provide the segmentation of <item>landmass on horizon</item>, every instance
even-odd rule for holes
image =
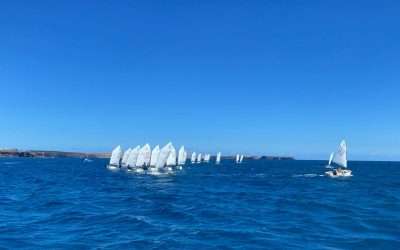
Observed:
[[[56,151],[36,150],[26,150],[6,148],[0,148],[0,158],[50,158],[54,157],[54,158],[58,157],[67,158],[109,158],[111,153],[95,153],[73,152]],[[270,156],[265,155],[261,156],[244,156],[244,158],[249,159],[253,159],[260,160],[264,159],[271,160],[295,160],[295,157],[285,156]],[[222,156],[223,159],[233,159],[237,156]],[[215,155],[212,156],[215,157]]]

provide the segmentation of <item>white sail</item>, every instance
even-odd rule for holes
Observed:
[[[184,150],[184,146],[181,146],[181,147],[178,153],[178,165],[183,165],[184,163],[184,155],[185,151]]]
[[[130,148],[125,151],[121,161],[121,165],[126,165],[127,160],[130,152],[132,149]]]
[[[120,156],[121,152],[121,148],[122,147],[118,146],[112,151],[111,155],[109,165],[114,166],[119,166]]]
[[[219,152],[216,157],[216,164],[219,164],[221,159],[221,152]]]
[[[150,158],[150,148],[149,144],[144,145],[139,151],[138,157],[136,163],[136,167],[144,167],[142,166],[146,165],[147,158]]]
[[[334,153],[332,152],[330,156],[328,166],[330,166],[333,158]]]
[[[184,156],[182,161],[182,165],[184,165],[186,163],[187,157],[187,153],[188,152],[184,151]]]
[[[150,166],[155,167],[157,163],[158,158],[160,153],[160,149],[158,144],[153,150],[151,153]]]
[[[136,165],[137,160],[139,153],[140,147],[138,146],[131,150],[131,151],[128,157],[126,165],[129,167],[135,167]]]
[[[191,163],[195,163],[196,161],[196,154],[194,151],[191,156]]]
[[[144,164],[145,166],[149,166],[151,158],[151,149],[149,144],[147,144],[143,147],[145,148],[144,151],[145,151],[144,158]]]
[[[236,163],[239,163],[239,155],[237,153],[236,158]]]
[[[172,146],[171,151],[167,160],[167,166],[172,166],[176,165],[176,151],[174,147],[173,148]]]
[[[340,145],[339,148],[339,149],[336,153],[334,158],[333,161],[334,162],[339,165],[343,167],[347,168],[347,150],[345,141],[343,140]]]
[[[207,162],[208,163],[210,158],[210,154],[206,154],[204,157],[204,162]]]
[[[197,163],[200,163],[201,161],[201,153],[199,153],[197,157]]]
[[[239,162],[242,163],[243,159],[244,156],[242,155],[241,154]]]
[[[156,168],[159,169],[163,168],[166,165],[167,161],[168,158],[173,147],[171,142],[169,143],[161,149],[156,165]]]

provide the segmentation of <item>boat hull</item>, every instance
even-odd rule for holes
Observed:
[[[348,177],[352,176],[352,171],[350,170],[342,170],[341,173],[339,173],[335,174],[334,171],[329,171],[325,172],[325,176],[328,177],[332,178],[343,177]]]

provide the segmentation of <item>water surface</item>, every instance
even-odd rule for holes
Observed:
[[[290,161],[246,160],[245,164],[237,165],[231,160],[222,160],[222,165],[206,164],[187,164],[182,171],[166,176],[127,173],[122,171],[112,172],[105,168],[106,159],[97,159],[92,163],[83,164],[81,159],[0,159],[0,248],[14,248],[35,249],[39,248],[76,249],[103,248],[118,249],[125,248],[148,249],[267,249],[390,249],[400,249],[400,163],[386,162],[350,162],[349,166],[355,176],[345,180],[335,180],[320,176],[326,170],[318,165],[326,162],[312,161]]]

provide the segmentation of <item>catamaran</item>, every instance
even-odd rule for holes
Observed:
[[[122,147],[118,146],[112,151],[109,164],[107,166],[109,169],[114,170],[118,169],[119,167],[120,160],[121,148]]]
[[[220,164],[221,156],[221,152],[219,152],[216,157],[216,161],[215,164],[218,164],[216,165]]]
[[[192,164],[196,162],[196,154],[194,151],[191,156],[191,162]]]
[[[345,141],[343,140],[340,145],[338,150],[335,155],[333,162],[340,166],[336,169],[334,169],[331,171],[325,172],[325,176],[332,177],[332,178],[339,177],[347,177],[352,176],[351,174],[351,170],[348,170],[347,167],[347,149]],[[342,167],[346,168],[346,169],[342,170],[341,167]]]

